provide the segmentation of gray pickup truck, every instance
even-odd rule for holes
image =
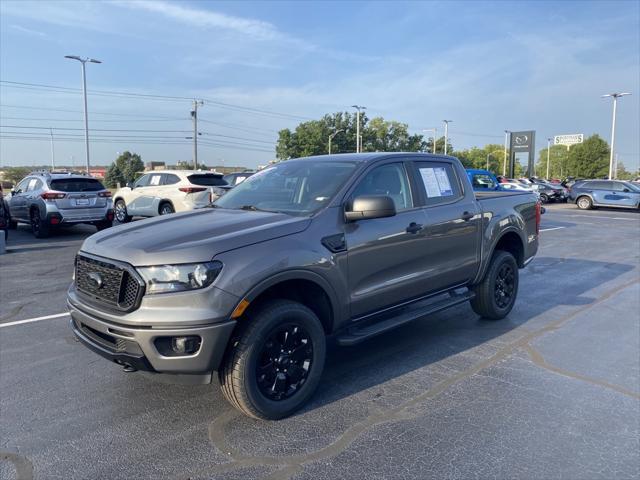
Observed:
[[[337,155],[287,160],[256,173],[205,209],[135,222],[94,234],[85,241],[76,258],[74,281],[67,292],[72,328],[78,339],[91,350],[123,366],[125,371],[147,371],[155,375],[170,374],[176,382],[210,383],[217,372],[224,396],[245,415],[275,420],[291,414],[313,395],[322,374],[328,338],[343,346],[353,345],[428,314],[469,301],[476,314],[489,319],[501,319],[511,311],[517,296],[519,272],[537,252],[541,209],[533,193],[498,192],[474,193],[461,162],[450,156],[407,153],[374,153]]]

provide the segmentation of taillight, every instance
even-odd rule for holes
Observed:
[[[109,198],[107,197],[112,197],[112,193],[109,191],[102,191],[104,192],[99,192],[98,195],[100,197],[104,197]]]
[[[205,187],[180,187],[179,189],[180,191],[188,194],[193,193],[201,192],[207,190],[207,188]]]
[[[536,202],[536,234],[539,235],[541,220],[541,204],[540,202]]]
[[[66,197],[66,193],[56,192],[45,192],[40,195],[43,199],[47,200],[51,200],[62,199]]]

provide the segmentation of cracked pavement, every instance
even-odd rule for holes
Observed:
[[[325,373],[313,400],[295,416],[274,423],[245,418],[226,403],[216,385],[194,386],[165,385],[138,374],[124,374],[120,367],[98,357],[75,342],[64,318],[0,328],[0,478],[174,478],[178,479],[443,478],[532,478],[619,479],[640,477],[640,214],[615,210],[578,211],[572,205],[551,205],[543,218],[543,228],[564,227],[541,233],[541,250],[533,263],[521,272],[519,300],[509,318],[496,322],[480,321],[467,304],[433,315],[352,348],[330,347]],[[92,227],[76,227],[44,241],[34,240],[23,226],[9,238],[9,254],[0,257],[0,323],[63,312],[75,253]]]

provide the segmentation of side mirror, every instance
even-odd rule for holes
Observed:
[[[625,188],[624,187],[623,192],[628,193],[631,191],[627,188]]]
[[[351,222],[359,220],[381,218],[395,216],[396,214],[395,204],[392,198],[388,196],[378,195],[365,195],[356,197],[353,201],[346,205],[345,212],[345,220]]]
[[[126,186],[129,188],[133,189],[135,186],[136,185],[132,182],[127,182]]]
[[[19,194],[19,190],[12,189],[10,192],[12,196],[17,194],[18,192]]]

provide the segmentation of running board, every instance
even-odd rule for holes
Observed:
[[[359,327],[352,327],[343,334],[336,338],[337,343],[342,346],[351,346],[420,318],[449,308],[462,303],[469,301],[474,298],[475,294],[469,290],[463,293],[453,293],[443,299],[433,302],[434,301],[423,300],[402,308],[396,315],[390,317],[386,316],[374,323],[370,322]]]

